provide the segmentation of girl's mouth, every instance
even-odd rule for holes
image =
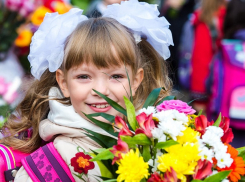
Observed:
[[[112,107],[108,104],[88,104],[88,105],[93,111],[98,112],[105,112],[109,111]]]

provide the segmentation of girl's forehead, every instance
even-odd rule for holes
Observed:
[[[121,64],[116,66],[117,65],[113,65],[106,67],[99,67],[92,63],[85,63],[85,62],[75,67],[73,67],[72,66],[71,71],[77,71],[81,70],[86,71],[98,71],[96,70],[101,71],[101,70],[116,71],[116,70],[125,71],[127,68],[127,71],[133,69],[128,65]]]

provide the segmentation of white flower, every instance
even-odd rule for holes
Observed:
[[[233,160],[230,155],[229,153],[221,152],[217,153],[215,153],[215,157],[217,161],[217,166],[221,168],[230,167],[231,163],[232,165]]]
[[[170,52],[168,46],[173,44],[172,35],[169,29],[169,22],[163,17],[158,17],[160,13],[158,10],[157,5],[153,5],[143,2],[138,2],[138,0],[130,0],[128,1],[122,1],[121,4],[117,4],[109,5],[105,11],[103,17],[110,17],[115,19],[123,25],[127,27],[133,31],[133,33],[137,33],[143,37],[146,37],[146,39],[154,48],[165,60],[170,57]]]
[[[202,149],[201,147],[201,152],[198,154],[200,155],[202,160],[206,159],[207,160],[212,163],[213,163],[212,157],[213,159],[214,155],[214,151],[211,149],[206,148],[208,147],[203,147]]]
[[[165,142],[166,140],[166,135],[164,134],[162,129],[160,128],[153,128],[155,129],[151,130],[151,132],[153,136],[153,138],[159,139],[158,140],[158,142]]]
[[[207,144],[211,146],[214,146],[220,143],[221,141],[220,137],[216,135],[218,134],[214,133],[213,132],[208,130],[209,131],[206,131],[204,135],[202,137],[202,141]]]
[[[210,132],[220,138],[223,136],[224,132],[222,128],[214,126],[210,126],[206,128],[206,132],[210,133],[208,132]]]
[[[152,172],[156,172],[157,170],[157,166],[159,165],[158,161],[158,157],[162,155],[161,151],[158,149],[157,151],[155,160],[151,159],[148,161],[148,163],[152,168]]]
[[[156,110],[154,106],[148,106],[147,108],[143,108],[139,110],[136,114],[137,115],[141,114],[143,111],[146,115],[155,114],[156,112]]]
[[[73,8],[69,12],[60,15],[56,12],[57,13],[46,13],[45,17],[43,21],[38,30],[37,30],[32,38],[32,42],[30,46],[30,53],[28,57],[31,65],[31,73],[36,79],[40,79],[40,78],[44,71],[48,68],[50,72],[54,72],[59,68],[62,63],[64,55],[64,47],[66,39],[70,35],[80,22],[87,20],[86,16],[82,15],[82,10],[77,8]]]
[[[171,120],[168,121],[160,122],[158,126],[158,128],[162,128],[161,129],[166,135],[170,135],[171,138],[176,141],[178,139],[175,137],[179,136],[181,136],[184,134],[180,131],[184,131],[186,128],[186,127],[182,125],[182,123]]]
[[[217,153],[221,153],[219,152],[223,153],[226,153],[227,152],[227,148],[229,148],[225,145],[220,141],[220,142],[213,146],[214,152]]]
[[[175,120],[178,121],[182,122],[183,124],[187,125],[188,121],[188,117],[183,113],[179,113],[179,111],[175,110],[173,112]]]

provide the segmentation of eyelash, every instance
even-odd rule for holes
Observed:
[[[90,77],[87,75],[81,75],[77,76],[78,79],[88,79]],[[85,78],[85,77],[86,77],[87,78]]]
[[[114,79],[119,79],[124,77],[122,75],[114,74],[116,75],[111,75],[111,78]],[[116,77],[118,78],[115,78]]]

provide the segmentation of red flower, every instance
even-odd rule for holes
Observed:
[[[207,160],[199,160],[195,170],[195,174],[193,176],[194,179],[198,179],[200,180],[206,177],[212,173],[212,163]]]
[[[172,167],[171,166],[170,171],[166,171],[164,175],[164,177],[156,172],[152,174],[151,175],[149,179],[148,178],[147,182],[177,182],[178,180],[176,172],[174,171]]]
[[[223,143],[229,144],[233,139],[234,137],[233,133],[231,128],[229,128],[230,123],[230,119],[226,117],[222,117],[221,123],[220,123],[219,127],[223,129],[224,133],[224,134],[221,139]]]
[[[213,122],[208,122],[207,118],[205,117],[207,116],[201,115],[197,117],[196,117],[195,121],[195,125],[196,131],[200,132],[202,136],[204,134],[207,127],[213,125],[214,122],[212,121]]]
[[[115,118],[115,126],[120,129],[120,131],[118,137],[120,137],[122,135],[133,136],[133,134],[129,129],[126,123],[121,117],[117,116]]]
[[[114,155],[113,162],[112,160],[112,165],[117,161],[121,159],[122,158],[121,153],[128,153],[129,151],[129,150],[128,146],[126,142],[124,142],[119,138],[117,142],[117,145],[114,145],[112,150],[110,150]]]
[[[152,114],[151,114],[148,116],[143,112],[137,116],[136,119],[140,127],[141,128],[136,129],[135,134],[139,134],[142,133],[146,135],[147,137],[151,138],[152,136],[151,130],[154,128],[155,128],[155,124],[152,118]]]
[[[79,173],[79,174],[83,173],[87,174],[89,169],[90,170],[93,169],[95,166],[93,162],[92,162],[88,160],[93,159],[88,155],[86,155],[82,152],[80,152],[76,154],[76,156],[71,159],[71,166],[75,167],[74,168],[74,171]]]

